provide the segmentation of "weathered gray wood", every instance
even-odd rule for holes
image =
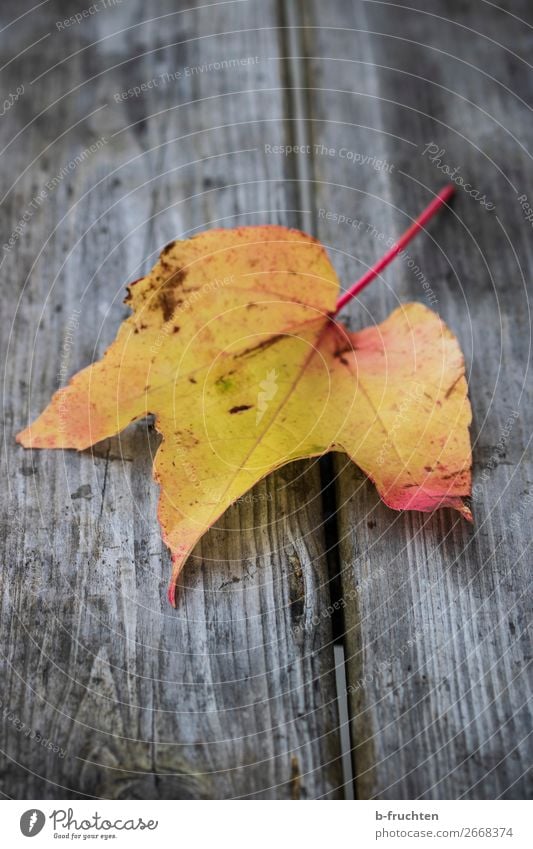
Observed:
[[[284,160],[263,157],[264,133],[285,134],[282,61],[276,4],[220,4],[178,15],[175,2],[129,2],[58,32],[54,21],[73,12],[68,4],[50,4],[12,27],[6,59],[48,31],[51,35],[5,70],[8,90],[23,81],[27,90],[0,125],[4,145],[21,132],[2,158],[3,227],[9,233],[38,189],[89,144],[105,136],[105,145],[60,182],[2,264],[3,298],[3,343],[6,356],[2,562],[2,703],[13,714],[1,724],[1,792],[10,797],[305,798],[342,796],[330,621],[312,617],[329,603],[317,464],[299,464],[271,477],[231,510],[195,552],[184,574],[185,591],[175,612],[164,597],[171,564],[156,521],[157,490],[149,474],[158,436],[145,423],[85,453],[25,452],[14,444],[14,434],[47,402],[63,366],[68,376],[103,352],[126,311],[121,304],[125,283],[146,271],[165,242],[201,228],[273,221],[294,223],[294,192]],[[117,103],[114,94],[164,74],[183,76]],[[186,73],[185,68],[249,56],[261,60],[245,67]],[[67,753],[48,751],[24,733],[38,732]],[[3,23],[21,12],[19,2],[2,4]],[[68,351],[62,351],[65,335],[73,336]],[[29,82],[59,62],[31,86]],[[17,731],[14,714],[25,724]],[[149,16],[163,18],[138,25]]]
[[[531,395],[526,386],[531,328],[523,279],[530,283],[531,228],[523,219],[516,195],[529,191],[532,141],[530,99],[530,69],[521,59],[531,60],[532,29],[491,6],[456,2],[419,3],[420,12],[391,4],[335,1],[306,5],[304,38],[308,54],[309,134],[314,143],[337,149],[337,155],[314,155],[316,208],[362,220],[359,230],[316,214],[317,234],[328,246],[343,280],[348,285],[385,251],[384,239],[398,236],[447,179],[422,151],[432,140],[446,151],[441,158],[497,205],[491,214],[459,189],[452,213],[445,214],[407,250],[429,280],[438,302],[433,305],[458,336],[466,355],[472,405],[476,493],[474,530],[446,510],[430,517],[413,514],[397,515],[379,503],[374,488],[340,458],[338,462],[338,521],[346,612],[346,644],[357,796],[385,798],[516,798],[530,794],[531,722],[527,669],[531,646],[527,636],[531,523],[531,453],[526,457],[531,431]],[[347,311],[353,328],[380,321],[402,300],[429,301],[421,279],[400,259]],[[389,162],[393,170],[354,163],[338,154],[341,148]],[[530,5],[516,1],[511,11],[532,23]]]

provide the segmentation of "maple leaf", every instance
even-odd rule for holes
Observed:
[[[161,487],[158,513],[164,540],[172,552],[173,570],[168,598],[175,605],[177,581],[184,562],[199,539],[227,508],[267,474],[293,460],[319,456],[330,451],[343,451],[373,480],[384,503],[395,509],[430,511],[447,505],[471,518],[463,499],[471,489],[470,409],[462,355],[455,337],[435,313],[418,303],[403,304],[384,323],[353,333],[332,318],[339,290],[338,279],[323,246],[309,235],[277,225],[210,231],[167,245],[151,273],[128,287],[127,302],[134,310],[101,360],[75,375],[67,387],[60,389],[37,420],[16,437],[24,447],[84,449],[123,430],[131,422],[152,413],[163,438],[154,462],[154,475]]]

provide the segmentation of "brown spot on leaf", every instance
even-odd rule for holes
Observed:
[[[288,556],[290,568],[289,577],[289,599],[291,620],[294,627],[299,627],[304,613],[305,591],[305,587],[303,569],[300,559],[295,551],[291,551]]]
[[[229,411],[230,414],[234,414],[242,412],[250,409],[254,406],[252,405],[239,405],[231,408]]]
[[[460,470],[456,470],[458,471],[455,471],[445,475],[441,475],[441,479],[444,480],[449,480],[462,475],[464,471]]]

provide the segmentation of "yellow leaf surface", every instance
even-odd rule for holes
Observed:
[[[164,539],[171,551],[174,569],[168,596],[173,604],[179,574],[195,543],[229,506],[269,472],[295,459],[316,456],[332,450],[346,452],[374,482],[383,500],[392,508],[428,511],[448,505],[471,517],[463,501],[471,489],[470,409],[462,355],[455,337],[435,313],[415,302],[400,307],[382,324],[353,333],[332,318],[340,284],[323,247],[311,236],[281,227],[267,226],[211,231],[168,245],[150,274],[130,286],[127,300],[134,313],[123,323],[103,359],[75,375],[68,386],[56,392],[46,410],[16,438],[24,447],[84,449],[123,430],[131,422],[152,412],[163,439],[154,463],[154,475],[160,486],[159,518]]]

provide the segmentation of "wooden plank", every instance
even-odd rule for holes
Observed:
[[[453,2],[402,5],[334,0],[305,6],[303,39],[307,60],[309,139],[321,147],[314,157],[317,234],[327,245],[346,285],[384,252],[386,239],[397,236],[447,179],[424,150],[431,141],[446,151],[440,157],[497,206],[491,213],[460,189],[452,213],[445,214],[408,251],[425,278],[400,259],[347,312],[352,329],[383,320],[397,303],[412,299],[428,303],[427,279],[437,301],[432,305],[456,333],[465,351],[474,416],[475,528],[445,510],[433,516],[395,514],[379,503],[373,486],[338,457],[338,521],[346,619],[347,669],[357,795],[361,798],[518,798],[530,796],[531,718],[526,670],[531,647],[527,636],[528,564],[531,512],[531,455],[525,455],[531,434],[531,396],[526,384],[531,323],[523,281],[531,262],[531,231],[516,200],[529,183],[532,135],[528,94],[523,85],[533,29],[493,6]],[[517,1],[512,12],[531,22],[530,5]],[[355,218],[357,223],[340,223],[333,215]]]
[[[157,490],[149,474],[158,439],[148,421],[84,453],[26,452],[14,444],[14,434],[41,409],[59,382],[102,353],[126,311],[121,304],[124,284],[146,271],[165,242],[200,228],[272,221],[293,223],[294,195],[288,162],[262,155],[264,133],[285,134],[283,87],[276,4],[221,4],[180,14],[170,0],[156,4],[158,18],[144,24],[145,4],[131,1],[60,31],[52,3],[12,26],[8,57],[50,32],[38,46],[5,69],[8,90],[23,80],[26,90],[0,128],[5,145],[20,131],[3,155],[1,179],[5,230],[12,229],[43,185],[67,168],[2,261],[5,326],[13,327],[5,347],[4,470],[2,554],[2,703],[0,788],[7,797],[26,798],[93,796],[109,798],[305,798],[342,796],[331,623],[319,614],[330,604],[317,464],[298,464],[270,477],[230,511],[196,550],[183,576],[187,587],[175,612],[164,597],[170,566],[156,523]],[[18,2],[1,5],[4,23],[21,13]],[[258,56],[260,61],[218,69],[216,62]],[[101,147],[71,169],[75,156],[100,139]],[[129,88],[158,78],[159,85],[123,98]]]

